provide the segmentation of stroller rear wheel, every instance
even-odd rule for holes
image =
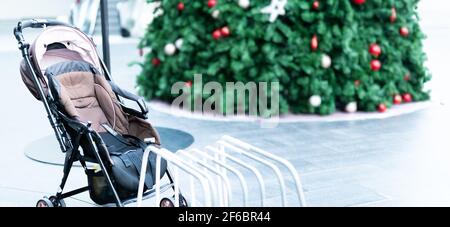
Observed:
[[[189,207],[188,203],[185,197],[180,194],[179,197],[180,195],[180,200],[179,204],[180,202],[180,207]]]
[[[36,207],[54,207],[52,202],[49,198],[45,197],[41,199],[37,202]]]
[[[66,207],[65,201],[62,199],[57,200],[55,196],[51,196],[49,199],[53,204],[54,207]]]

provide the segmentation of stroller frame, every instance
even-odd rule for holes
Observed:
[[[113,183],[102,158],[99,151],[98,144],[104,144],[98,133],[91,128],[91,124],[89,121],[87,124],[74,120],[67,116],[56,108],[56,104],[50,92],[46,95],[31,62],[31,59],[29,51],[31,45],[25,41],[23,34],[23,30],[27,28],[45,28],[51,26],[62,26],[73,27],[65,23],[54,20],[43,20],[33,19],[18,22],[18,24],[14,29],[14,35],[18,43],[18,46],[26,65],[32,74],[32,80],[38,91],[39,97],[43,104],[47,114],[48,119],[50,123],[60,147],[61,151],[66,154],[63,171],[63,176],[56,195],[40,200],[37,205],[42,202],[50,206],[65,206],[63,199],[88,191],[91,186],[86,186],[75,190],[63,193],[64,188],[68,179],[69,174],[73,166],[74,162],[79,161],[87,174],[87,167],[86,162],[96,162],[100,167],[109,188],[112,192],[114,197],[116,206],[121,207],[125,205],[136,201],[136,197],[125,200],[121,200]],[[95,160],[89,159],[79,152],[81,137],[86,136],[93,143],[89,143],[90,148],[95,156]],[[98,58],[105,74],[105,78],[110,82],[112,78],[102,59]],[[62,120],[66,123],[66,125],[76,132],[76,138],[70,138]],[[167,168],[166,173],[170,182],[167,186],[174,188],[174,182]],[[154,191],[149,189],[144,195],[145,198],[151,197]],[[143,109],[141,117],[146,118],[148,110],[142,108],[141,104],[138,105]],[[119,95],[115,93],[119,100]],[[125,109],[129,109],[123,106]]]

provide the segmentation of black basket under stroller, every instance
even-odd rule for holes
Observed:
[[[170,181],[169,186],[174,184],[164,161],[161,170],[161,176],[155,176],[155,167],[156,155],[150,155],[148,162],[149,167],[146,173],[140,173],[143,151],[149,146],[160,146],[160,139],[157,131],[146,121],[148,110],[146,104],[142,98],[124,90],[112,82],[111,77],[103,62],[99,57],[92,39],[76,28],[61,22],[49,20],[26,20],[18,23],[14,30],[14,34],[18,42],[23,58],[20,69],[23,81],[32,94],[43,103],[50,122],[60,146],[61,151],[66,154],[63,176],[59,189],[55,196],[45,197],[37,202],[37,206],[52,207],[58,207],[65,206],[64,198],[88,191],[92,200],[100,205],[111,204],[122,206],[136,200],[140,174],[145,174],[145,198],[151,197],[156,177],[162,178],[166,173]],[[80,162],[88,178],[88,186],[70,192],[62,193],[74,162]],[[22,32],[26,28],[45,28],[31,45],[25,42]],[[126,99],[136,102],[140,110],[125,106],[121,99]],[[161,206],[173,206],[173,202],[166,198],[161,201]],[[187,206],[186,200],[180,195],[180,202],[181,206]]]

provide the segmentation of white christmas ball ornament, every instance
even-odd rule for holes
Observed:
[[[238,3],[241,8],[247,9],[250,5],[250,0],[239,0],[239,3]]]
[[[329,55],[324,54],[323,56],[322,54],[321,64],[323,68],[328,69],[332,64],[332,60]]]
[[[184,41],[181,37],[180,39],[178,39],[175,43],[175,45],[177,49],[181,49],[183,45]]]
[[[171,44],[167,44],[165,47],[165,53],[170,56],[174,55],[176,51],[176,46],[174,44],[170,43]]]
[[[354,113],[357,112],[358,107],[356,102],[351,102],[347,104],[346,108],[346,112],[350,113]]]
[[[322,100],[320,96],[316,95],[312,96],[311,96],[309,100],[311,106],[315,107],[319,107],[322,103]]]
[[[212,17],[217,19],[220,15],[220,11],[218,10],[214,10],[212,13]]]

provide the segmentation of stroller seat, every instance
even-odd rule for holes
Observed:
[[[160,138],[158,134],[151,124],[141,118],[128,114],[123,111],[122,106],[113,90],[114,88],[117,93],[136,101],[142,99],[121,89],[116,85],[106,80],[93,66],[86,62],[82,61],[65,61],[51,66],[47,68],[45,74],[49,82],[49,86],[55,99],[61,106],[67,115],[72,118],[82,122],[90,122],[94,130],[99,133],[104,133],[108,132],[103,125],[107,125],[113,130],[123,135],[131,135],[143,140],[153,138],[155,143],[160,145]]]

